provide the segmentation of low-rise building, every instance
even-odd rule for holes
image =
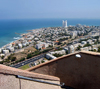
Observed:
[[[89,51],[88,47],[83,47],[85,48],[80,48],[81,51]]]
[[[46,53],[46,58],[49,59],[56,59],[58,57],[53,56],[53,55],[48,53],[47,55]]]
[[[88,39],[90,40],[87,40],[87,42],[88,44],[92,44],[92,40]]]
[[[38,38],[34,38],[35,41],[38,41],[40,39]]]
[[[14,51],[14,47],[7,47],[6,49],[12,52]]]
[[[50,52],[50,54],[53,54],[51,55],[56,54],[66,54],[66,51],[64,50],[59,50],[61,51]]]
[[[25,47],[26,47],[26,43],[23,43],[22,46]]]
[[[93,39],[93,42],[96,42],[97,40],[98,39]]]
[[[92,49],[98,51],[98,48],[94,48]]]
[[[75,38],[77,35],[77,31],[74,31],[69,34],[73,37],[71,38]]]
[[[9,52],[9,50],[3,50],[4,55],[5,54],[8,54]]]
[[[14,46],[14,49],[18,49],[18,46]]]
[[[22,48],[22,44],[18,44],[18,47],[21,48]]]
[[[5,54],[0,54],[0,57],[5,56]]]
[[[88,43],[86,41],[82,41],[81,44],[85,44],[84,45]]]
[[[43,42],[38,43],[40,44],[36,44],[36,49],[44,49],[48,47],[49,45],[50,44]]]
[[[74,53],[75,49],[73,45],[72,45],[68,47],[68,53],[71,54],[69,53]]]
[[[0,54],[2,51],[2,49],[0,49]]]
[[[89,45],[88,50],[92,50],[92,47],[90,46]]]
[[[93,49],[99,47],[96,45],[92,45],[92,47]]]
[[[68,51],[68,48],[66,47],[63,49],[66,51]]]

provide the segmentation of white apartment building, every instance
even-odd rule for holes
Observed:
[[[5,54],[8,54],[9,52],[9,50],[3,50],[4,55]]]
[[[83,41],[80,43],[84,45],[88,43],[86,41]]]
[[[77,35],[77,31],[74,31],[69,34],[73,37],[71,38],[75,38]]]
[[[22,48],[22,44],[18,44],[18,47],[21,48]]]
[[[84,47],[84,48],[79,49],[82,51],[89,51],[88,47]]]
[[[14,47],[7,47],[6,49],[12,52],[14,51]]]
[[[69,53],[74,53],[75,50],[73,45],[72,45],[68,47],[68,53],[71,54]]]
[[[48,47],[49,45],[50,44],[43,42],[38,43],[40,44],[36,44],[36,49],[44,49]]]
[[[46,53],[46,58],[49,59],[51,58],[52,59],[58,58],[54,56],[53,55],[48,53],[47,55]]]
[[[50,52],[50,54],[53,54],[51,55],[56,54],[66,54],[66,51],[64,50],[59,50],[61,51]]]

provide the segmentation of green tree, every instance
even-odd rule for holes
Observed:
[[[76,50],[76,51],[81,50],[79,49],[83,47],[79,45]]]
[[[4,56],[1,56],[1,59],[4,59]]]
[[[16,57],[12,57],[11,60],[11,62],[16,60]]]
[[[98,47],[98,52],[100,52],[100,47]]]
[[[93,46],[91,44],[85,44],[83,47]]]
[[[61,54],[54,53],[56,54],[52,54],[57,57],[64,56]]]

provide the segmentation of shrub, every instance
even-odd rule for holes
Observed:
[[[32,54],[28,54],[27,57],[27,59],[32,58],[34,56]]]
[[[1,56],[2,60],[4,57],[5,56]]]
[[[0,64],[3,64],[4,62],[5,61],[0,61]]]
[[[84,47],[93,46],[90,44],[85,44]]]
[[[56,54],[52,54],[57,57],[59,57],[63,55],[61,54],[54,53]]]
[[[16,60],[16,57],[12,57],[11,60],[11,62]]]

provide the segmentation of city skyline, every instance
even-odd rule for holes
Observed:
[[[28,0],[30,1],[24,0],[19,0],[15,1],[11,0],[7,1],[8,0],[4,0],[0,1],[0,19],[23,19],[40,18],[87,18],[100,19],[100,9],[99,11],[100,6],[99,5],[100,1],[98,0],[90,0],[92,1],[88,0],[89,1],[83,0],[85,1],[81,0],[80,1],[78,0],[74,0],[76,1],[70,0],[72,1],[66,0],[50,0],[52,1],[48,0]]]

